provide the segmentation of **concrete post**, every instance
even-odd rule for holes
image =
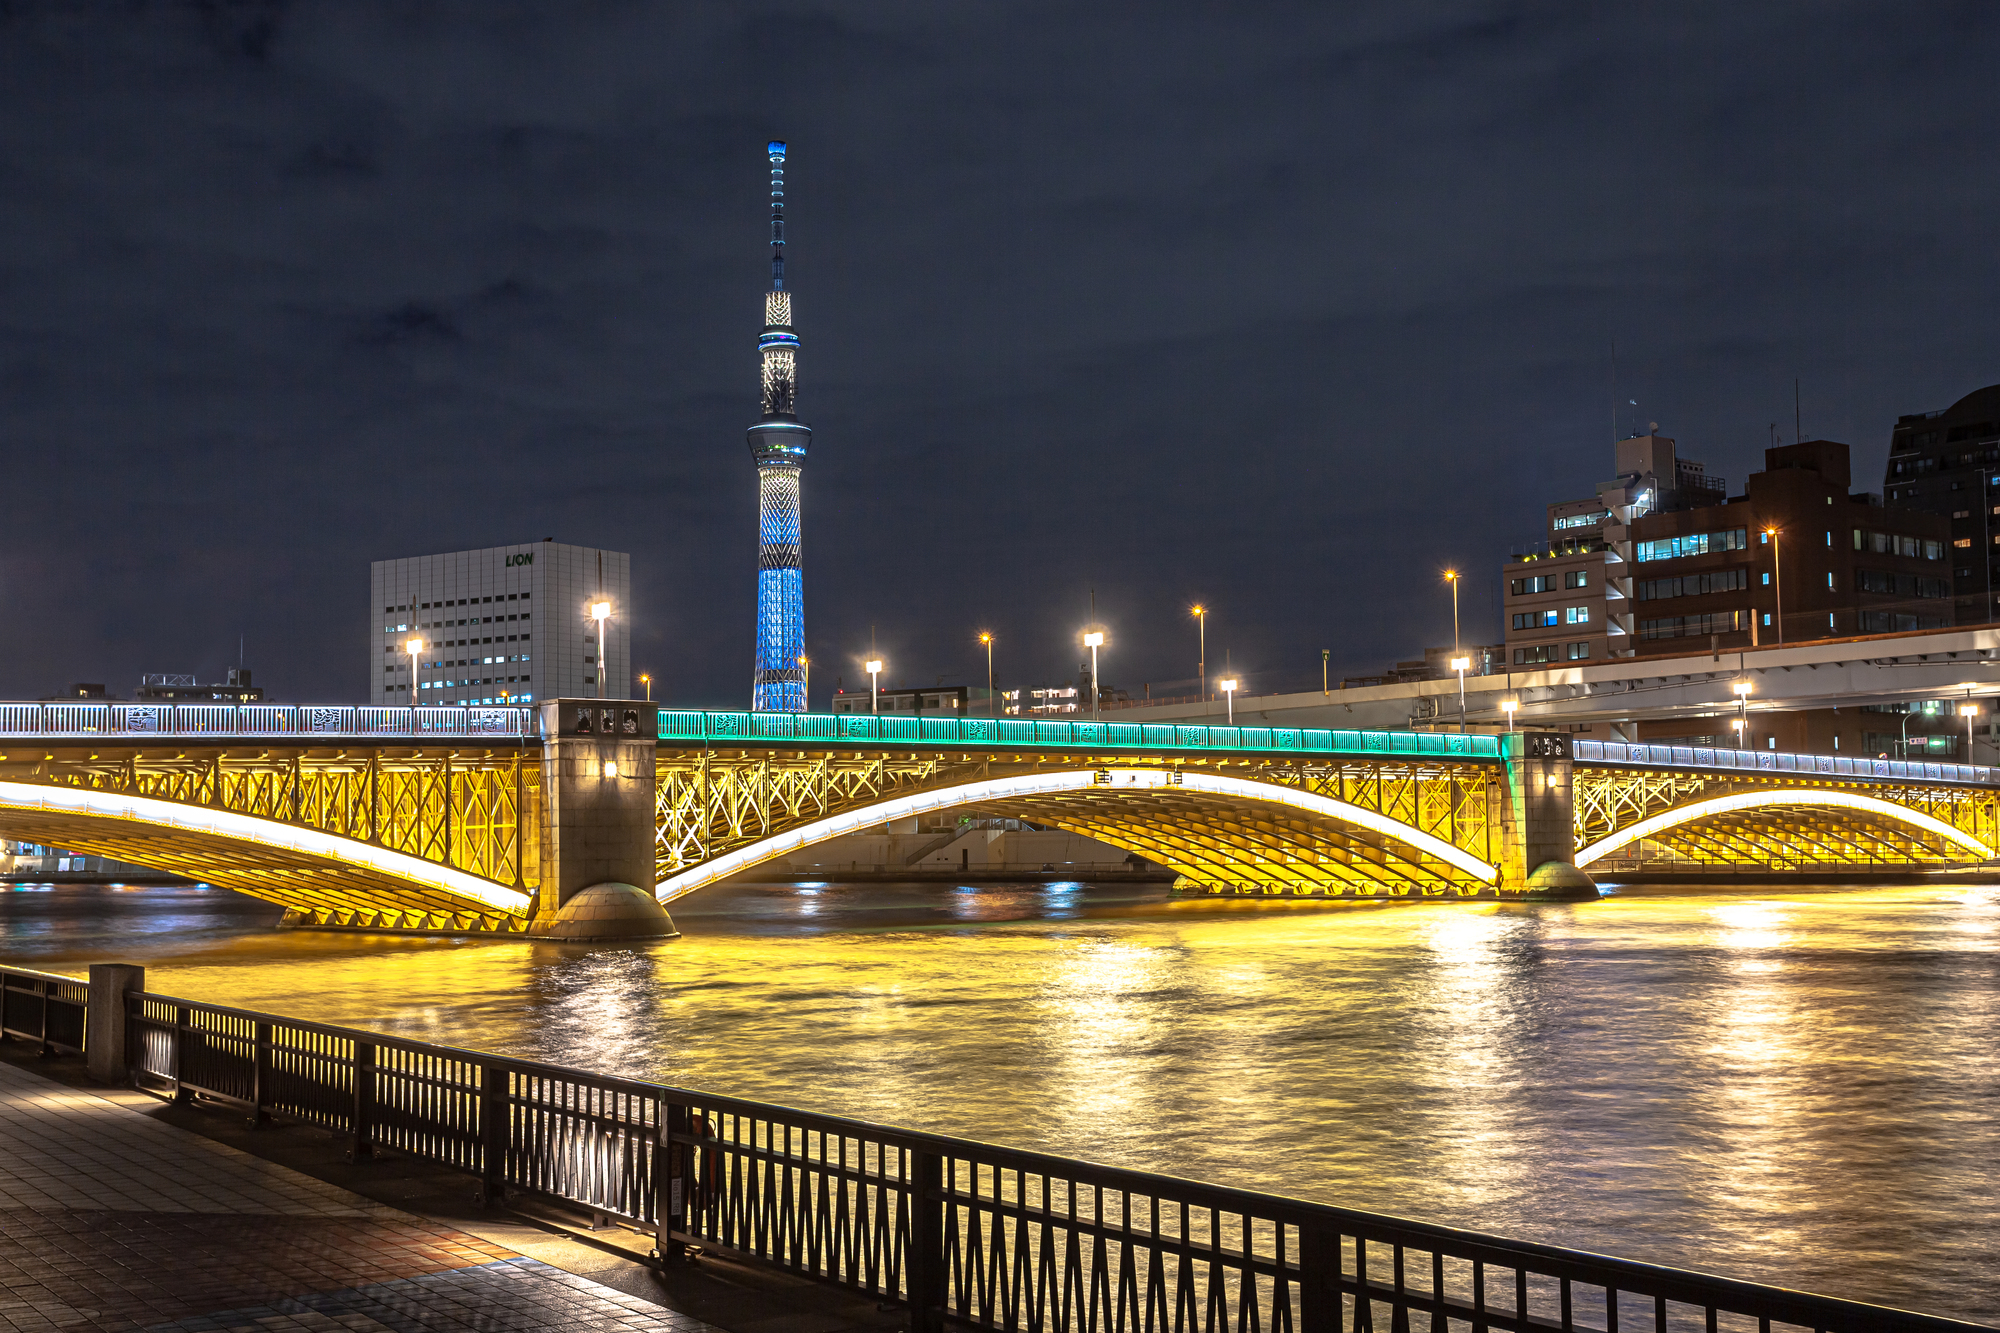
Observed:
[[[121,1085],[130,1079],[127,1045],[126,992],[145,990],[145,969],[137,965],[109,963],[89,965],[85,1047],[87,1073],[96,1082]]]
[[[1502,736],[1505,777],[1501,815],[1501,891],[1542,898],[1591,899],[1599,896],[1592,880],[1574,865],[1575,841],[1570,737],[1566,733],[1521,731]]]
[[[542,756],[540,852],[540,881],[531,933],[566,938],[603,938],[672,935],[671,921],[654,899],[657,708],[650,702],[624,700],[552,700],[540,705]],[[579,914],[594,925],[579,927]]]

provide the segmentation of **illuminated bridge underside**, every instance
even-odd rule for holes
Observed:
[[[0,836],[95,854],[229,888],[287,907],[318,924],[512,932],[526,929],[537,872],[539,771],[531,755],[474,748],[341,752],[107,747],[0,754]]]
[[[1981,790],[1938,787],[1833,785],[1806,780],[1771,783],[1718,781],[1690,774],[1629,773],[1601,775],[1577,783],[1578,865],[1604,875],[1624,871],[1716,867],[1786,871],[1903,870],[1980,861],[1994,857],[2000,836],[1993,794]]]
[[[1454,776],[1409,765],[1385,776],[1379,764],[1353,770],[1256,765],[1255,776],[1188,768],[1032,768],[995,778],[984,765],[962,780],[906,781],[906,790],[793,819],[773,818],[761,836],[733,838],[731,847],[686,861],[661,876],[659,895],[666,901],[815,843],[917,814],[949,811],[1014,817],[1084,833],[1156,861],[1179,872],[1185,888],[1200,891],[1373,897],[1488,892],[1497,876],[1487,849],[1489,793],[1483,772]],[[810,784],[801,772],[773,786],[794,797]]]

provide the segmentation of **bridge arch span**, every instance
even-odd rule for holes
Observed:
[[[533,906],[528,893],[454,868],[354,838],[228,810],[106,790],[0,781],[0,836],[100,855],[233,889],[293,909],[368,921],[425,920],[450,928],[518,930]]]
[[[1994,853],[1980,838],[1921,810],[1848,789],[1776,788],[1739,792],[1687,802],[1642,818],[1578,850],[1574,863],[1583,869],[1640,840],[1683,841],[1717,861],[1730,861],[1730,848],[1754,849],[1758,855],[1740,858],[1750,864],[1772,859],[1771,839],[1794,837],[1806,844],[1847,848],[1868,842],[1874,829],[1897,831],[1903,840],[1903,860],[1950,861],[1953,848],[1967,859],[1986,860]],[[1832,814],[1838,821],[1818,830],[1809,826],[1811,815]],[[1910,843],[1939,848],[1929,857],[1918,855]],[[1701,846],[1690,835],[1699,830],[1714,830]],[[1770,822],[1771,814],[1789,817],[1778,823]],[[1913,833],[1933,840],[1923,844]]]
[[[1302,788],[1196,770],[1078,769],[985,779],[916,792],[830,815],[760,839],[663,879],[655,887],[661,902],[669,902],[741,871],[822,841],[914,815],[956,808],[976,808],[1070,829],[1159,861],[1197,882],[1208,882],[1217,872],[1241,876],[1247,853],[1271,869],[1271,883],[1318,883],[1322,892],[1376,892],[1379,886],[1463,892],[1496,884],[1500,872],[1484,859],[1441,838],[1371,809]],[[1349,847],[1364,841],[1370,854],[1357,860]]]

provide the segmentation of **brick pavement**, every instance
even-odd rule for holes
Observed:
[[[619,1333],[720,1333],[711,1324],[558,1268],[437,1221],[421,1218],[168,1124],[92,1094],[0,1062],[0,1333],[139,1329],[173,1333],[467,1330],[488,1333],[607,1330]]]

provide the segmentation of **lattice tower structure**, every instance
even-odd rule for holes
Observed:
[[[749,447],[759,473],[759,528],[758,599],[752,706],[753,711],[796,712],[806,709],[803,616],[801,477],[812,431],[796,417],[796,365],[799,342],[792,323],[791,293],[784,288],[784,175],[786,144],[772,141],[767,148],[771,169],[771,288],[765,298],[765,325],[759,342],[762,365],[761,420],[746,431]]]

